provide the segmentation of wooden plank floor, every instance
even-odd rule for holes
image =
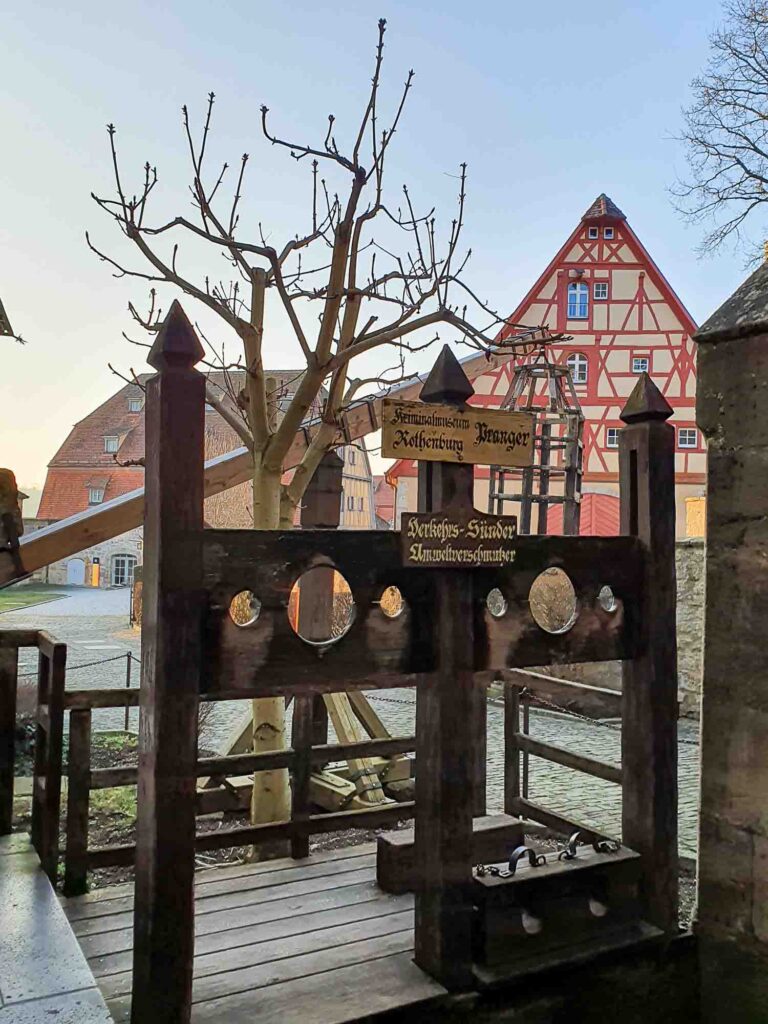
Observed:
[[[233,865],[199,873],[196,878],[196,936],[192,1024],[258,1022],[262,1024],[335,1024],[445,996],[445,989],[413,965],[413,898],[409,895],[395,896],[384,893],[375,886],[375,846],[369,845],[316,854],[301,862],[285,860],[253,865]],[[64,901],[64,909],[116,1023],[129,1020],[130,1005],[133,887],[123,884]]]

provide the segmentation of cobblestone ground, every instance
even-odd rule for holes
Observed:
[[[127,592],[88,592],[85,596],[0,615],[0,627],[45,629],[68,645],[67,688],[114,688],[126,686],[126,654],[140,655],[140,635],[128,626]],[[529,799],[619,837],[620,833],[621,804],[618,786],[531,756],[529,776]],[[553,712],[533,710],[530,716],[531,736],[618,765],[620,758],[620,733],[616,723],[599,723]],[[680,853],[695,856],[698,815],[699,756],[697,723],[683,719],[679,727],[679,821]],[[488,712],[488,809],[499,810],[503,807],[503,708],[490,702]],[[392,735],[411,735],[415,727],[415,697],[413,691],[401,690],[383,694],[377,691],[367,695]],[[205,747],[221,749],[250,708],[247,701],[219,703],[200,740]],[[123,710],[94,711],[94,730],[123,729]],[[32,682],[36,674],[36,652],[27,649],[20,654],[20,681]],[[132,685],[139,685],[139,664],[132,663]],[[131,710],[129,728],[137,729],[137,712]]]
[[[543,806],[619,837],[621,832],[621,800],[619,786],[535,757],[530,757],[529,798]],[[530,733],[533,737],[618,766],[620,762],[620,732],[618,724],[589,721],[568,715],[533,709],[530,714]],[[678,780],[679,784],[679,848],[682,855],[695,856],[697,842],[699,769],[698,723],[683,719],[679,724]],[[489,810],[501,810],[503,806],[503,710],[500,705],[488,703],[488,781],[487,798]],[[411,691],[398,691],[397,695],[367,693],[372,704],[392,734],[410,734],[416,721],[414,697]]]

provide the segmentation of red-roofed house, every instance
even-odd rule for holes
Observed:
[[[676,485],[678,536],[696,532],[692,525],[700,518],[705,479],[705,449],[695,421],[696,372],[693,336],[696,324],[615,203],[603,193],[593,202],[545,270],[509,316],[510,323],[546,326],[571,338],[551,345],[551,356],[569,366],[585,416],[582,533],[618,532],[618,432],[623,425],[618,416],[641,371],[648,372],[674,410],[671,422],[676,430]],[[511,360],[473,380],[475,394],[469,403],[490,408],[499,407],[509,390],[515,365]],[[396,486],[396,515],[416,509],[416,464],[403,459],[390,467],[386,478]],[[489,468],[475,467],[475,507],[487,511]],[[549,532],[560,532],[563,520],[552,505],[548,520]]]
[[[143,386],[149,374],[138,377],[139,383],[126,385],[74,426],[49,464],[36,522],[38,527],[63,519],[144,486],[144,470],[141,464],[145,448],[144,403]],[[76,585],[121,586],[131,584],[135,567],[142,562],[142,530],[138,528],[46,567],[42,575],[51,583]],[[252,524],[250,484],[245,483],[213,496],[205,500],[205,519],[208,524],[220,528],[245,528]],[[356,491],[354,522],[345,525],[373,527],[371,472],[366,453],[348,445],[340,453],[356,462],[349,475]],[[206,407],[205,447],[208,460],[242,446],[242,442],[211,405]],[[278,378],[281,390],[280,404],[289,401],[302,374],[297,370],[268,370],[266,375]],[[211,372],[207,379],[226,401],[224,374]],[[242,385],[237,373],[229,372],[230,387],[236,390]]]

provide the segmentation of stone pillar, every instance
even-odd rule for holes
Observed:
[[[700,938],[703,1021],[760,1021],[768,1019],[768,265],[761,266],[699,330],[697,420],[708,442],[706,597],[702,713],[702,773],[697,932]]]

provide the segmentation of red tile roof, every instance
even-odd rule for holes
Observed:
[[[138,377],[139,384],[127,384],[74,426],[50,462],[37,517],[49,521],[59,520],[89,508],[88,487],[105,487],[104,502],[144,485],[144,469],[140,466],[119,466],[117,460],[121,463],[143,459],[145,449],[144,396],[143,386],[151,374],[143,374]],[[246,527],[252,524],[250,485],[244,484],[205,500],[205,518],[211,525],[219,527]],[[241,447],[242,441],[217,413],[211,412],[205,418],[205,454],[208,459]],[[295,370],[265,370],[266,375],[279,379],[282,393],[292,393],[303,372]],[[213,371],[206,376],[214,387],[226,394],[227,382],[223,373]],[[244,371],[228,373],[229,383],[236,392],[244,382]],[[120,437],[118,453],[106,453],[104,437]],[[143,402],[140,412],[129,412],[129,403],[136,400]]]
[[[580,528],[579,532],[581,536],[614,536],[619,534],[619,499],[616,495],[589,492],[582,494],[580,517]],[[562,535],[563,509],[562,504],[549,507],[547,519],[547,533],[551,535]]]
[[[142,468],[115,468],[109,475],[101,474],[98,481],[92,469],[82,468],[52,467],[48,472],[37,515],[38,519],[53,521],[68,517],[84,510],[89,506],[89,486],[104,486],[104,500],[107,501],[144,485],[144,472]]]

